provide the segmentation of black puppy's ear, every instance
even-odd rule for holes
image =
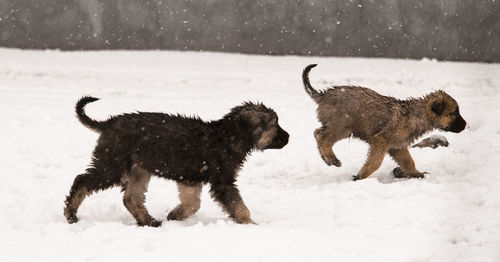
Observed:
[[[242,120],[246,122],[252,126],[255,126],[259,124],[260,122],[260,118],[261,116],[259,112],[255,112],[250,110],[246,111],[242,111],[237,117],[238,120]]]
[[[444,99],[440,100],[442,101],[435,101],[431,106],[431,110],[437,115],[442,115],[446,107],[446,104]]]

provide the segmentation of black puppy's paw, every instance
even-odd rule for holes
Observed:
[[[68,223],[71,224],[78,222],[78,217],[77,219],[76,215],[72,215],[70,216],[69,216],[66,218]]]
[[[179,205],[172,210],[171,210],[167,216],[167,220],[175,220],[180,221],[186,218],[186,216],[182,214],[185,213],[181,205]]]
[[[177,212],[172,212],[174,211],[170,212],[167,216],[167,220],[182,220],[180,219],[179,218]]]
[[[64,215],[68,223],[71,224],[78,222],[78,219],[76,215],[76,212],[67,207],[64,210]]]

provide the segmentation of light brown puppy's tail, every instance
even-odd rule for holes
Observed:
[[[322,94],[316,90],[311,86],[308,75],[311,69],[317,66],[317,64],[310,64],[312,65],[308,65],[303,71],[302,78],[304,86],[306,92],[313,100],[317,102],[318,97]]]

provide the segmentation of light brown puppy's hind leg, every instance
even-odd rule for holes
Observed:
[[[358,173],[354,178],[353,180],[358,180],[363,179],[369,176],[379,168],[384,158],[387,151],[387,147],[383,144],[372,144],[369,150],[368,157],[364,165]]]
[[[181,183],[177,183],[179,194],[179,198],[181,203],[170,212],[167,217],[168,220],[182,220],[192,215],[198,211],[200,207],[201,199],[200,201],[200,196],[202,189],[202,184],[192,186],[190,185],[186,185]]]
[[[342,164],[340,160],[336,156],[332,148],[335,143],[340,140],[349,137],[350,134],[347,132],[339,132],[339,130],[336,130],[327,126],[322,127],[315,130],[314,134],[317,144],[318,149],[322,158],[326,164],[330,166],[333,165],[340,167]]]

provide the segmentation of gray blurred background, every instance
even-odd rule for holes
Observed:
[[[221,51],[257,54],[384,57],[419,58],[425,57],[446,60],[500,62],[500,0],[313,0],[111,0],[0,0],[0,46],[37,49],[54,48],[68,50],[97,49],[155,49]]]

